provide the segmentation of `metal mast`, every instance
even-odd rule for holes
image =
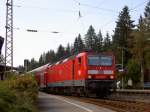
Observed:
[[[6,27],[5,25],[6,31],[5,46],[5,71],[6,69],[6,65],[11,67],[12,70],[13,68],[13,0],[7,0],[6,7]]]

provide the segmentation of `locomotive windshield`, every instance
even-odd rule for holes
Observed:
[[[111,66],[112,64],[112,57],[110,56],[88,56],[88,65],[102,66]]]

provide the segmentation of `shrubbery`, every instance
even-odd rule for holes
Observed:
[[[140,86],[138,84],[140,83],[140,77],[141,75],[140,75],[140,67],[139,64],[135,60],[131,60],[128,62],[128,64],[127,64],[127,73],[126,73],[126,79],[128,80],[128,79],[131,79],[133,81],[133,86],[136,87],[136,88]],[[136,86],[137,86],[137,87]]]
[[[37,83],[36,82],[32,76],[33,75],[16,76],[14,77],[14,74],[11,74],[13,77],[0,82],[0,112],[35,112],[36,110],[35,106],[34,106],[37,96],[38,91],[37,87]]]

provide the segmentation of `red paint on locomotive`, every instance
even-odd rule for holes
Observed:
[[[40,77],[42,77],[44,74],[44,80],[41,78],[39,78],[39,76],[37,73],[36,76],[38,81],[39,81],[40,85],[44,84],[43,88],[44,87],[49,88],[55,88],[60,87],[58,88],[70,87],[70,88],[74,87],[76,92],[76,89],[81,89],[81,86],[83,90],[85,88],[89,89],[93,88],[97,91],[102,88],[113,88],[113,85],[115,88],[115,79],[116,81],[115,74],[115,58],[113,54],[111,53],[98,53],[100,54],[89,52],[83,52],[76,55],[74,55],[63,60],[61,60],[53,64],[51,64],[44,67],[46,68],[41,70]]]

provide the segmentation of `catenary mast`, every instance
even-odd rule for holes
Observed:
[[[6,5],[6,27],[5,25],[6,31],[5,46],[5,72],[6,70],[6,65],[11,67],[12,70],[13,68],[13,0],[7,0]]]

